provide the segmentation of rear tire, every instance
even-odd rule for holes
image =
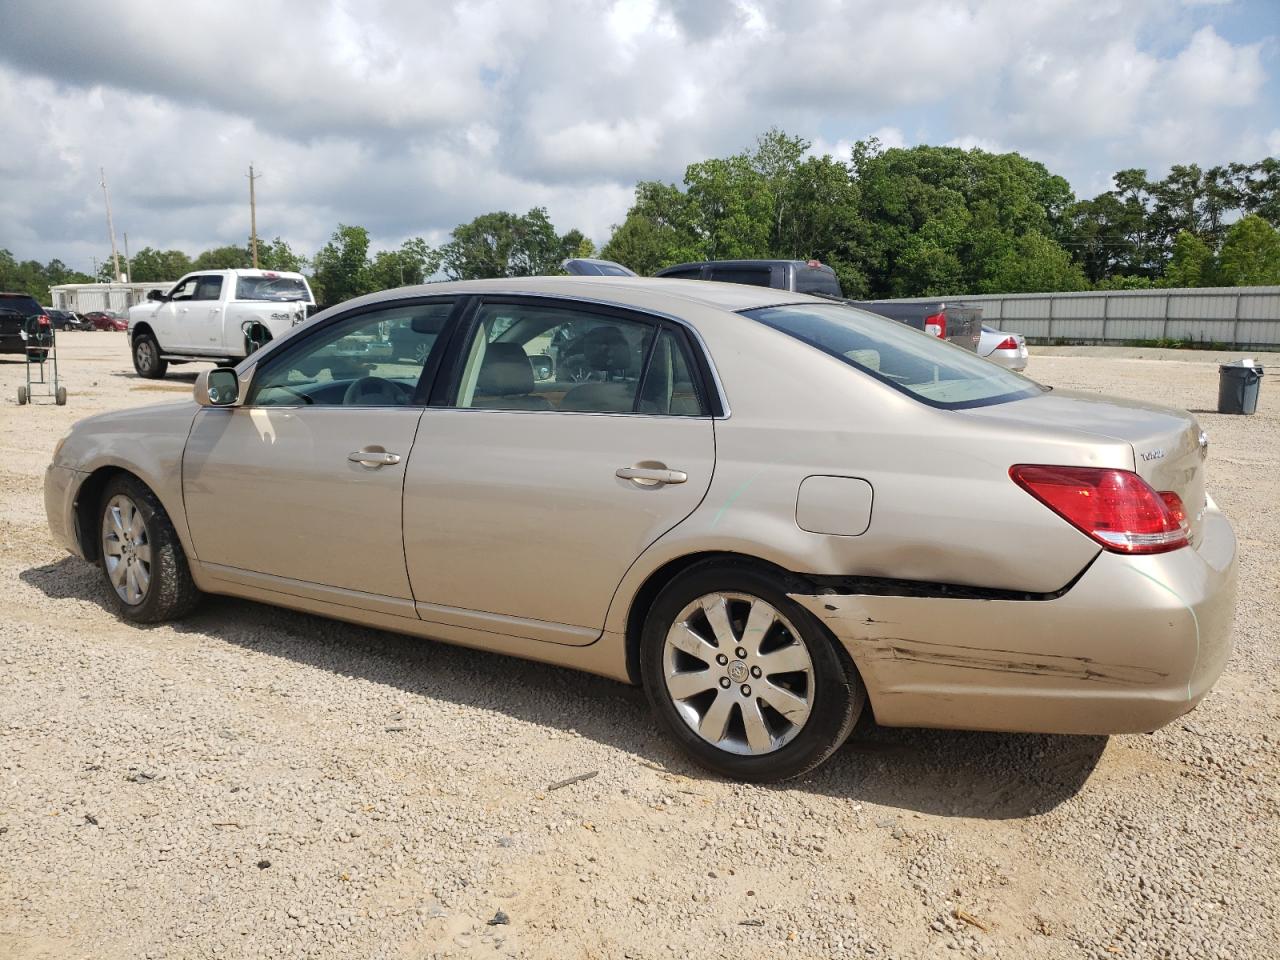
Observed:
[[[153,623],[178,619],[189,613],[199,601],[201,595],[192,578],[182,545],[164,508],[151,490],[135,477],[120,474],[108,481],[102,495],[98,513],[99,562],[110,593],[121,617],[134,622]]]
[[[782,576],[742,561],[708,561],[693,566],[662,590],[647,614],[641,642],[641,670],[644,687],[659,723],[697,762],[726,777],[755,782],[777,781],[802,776],[826,760],[847,739],[866,701],[865,689],[848,655],[809,612],[788,598],[788,585]],[[725,612],[718,630],[707,610]]]
[[[23,385],[19,385],[17,391],[17,399],[18,405],[26,405],[29,398],[27,388]]]
[[[163,377],[167,369],[167,362],[161,356],[158,343],[150,333],[141,333],[134,338],[132,351],[134,367],[139,376],[150,379],[158,379]]]
[[[55,393],[55,405],[62,406],[66,405],[67,399],[67,392],[65,387],[59,386]]]

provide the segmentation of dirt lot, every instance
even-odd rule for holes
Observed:
[[[72,422],[91,413],[188,396],[191,366],[156,384],[133,377],[122,333],[79,333],[60,336],[70,405],[20,408],[14,404],[22,363],[0,358],[0,957],[550,957],[1099,957],[1274,958],[1280,955],[1280,835],[1278,813],[1280,526],[1280,382],[1264,382],[1261,410],[1252,419],[1200,414],[1211,439],[1210,489],[1235,523],[1242,551],[1236,654],[1217,688],[1196,712],[1153,736],[1062,738],[878,729],[868,723],[815,777],[778,788],[746,787],[702,775],[657,734],[639,691],[584,675],[362,629],[240,601],[211,598],[184,624],[141,629],[115,619],[97,570],[58,551],[46,532],[40,482],[53,444]],[[1204,354],[1101,351],[1033,356],[1031,374],[1050,384],[1136,396],[1202,411],[1215,407],[1217,367]],[[551,783],[590,771],[595,777],[552,792]]]

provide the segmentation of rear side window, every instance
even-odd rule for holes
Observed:
[[[779,306],[742,311],[744,316],[757,320],[838,359],[927,404],[946,409],[974,407],[1020,399],[1042,393],[1044,388],[1035,382],[982,359],[971,352],[872,313],[839,304],[814,303]]]
[[[768,287],[772,286],[772,271],[770,267],[712,267],[708,273],[707,280]]]
[[[202,276],[197,279],[193,300],[202,301],[219,299],[223,280],[222,276],[214,276]]]
[[[701,267],[694,267],[683,269],[662,271],[657,275],[662,278],[679,279],[692,279],[696,280],[701,278]]]
[[[237,278],[236,300],[273,301],[277,302],[290,301],[303,301],[310,302],[311,298],[302,278],[294,278],[271,276],[241,276]]]

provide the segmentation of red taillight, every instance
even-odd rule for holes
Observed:
[[[947,334],[946,316],[944,312],[925,317],[925,322],[924,331],[929,334],[939,338],[945,338]]]
[[[1016,339],[1013,337],[1007,337],[994,348],[997,350],[1018,350],[1018,345]]]
[[[1188,532],[1185,510],[1179,496],[1171,491],[1157,492],[1136,473],[1120,469],[1037,465],[1015,465],[1010,470],[1011,478],[1033,496],[1110,551],[1128,554],[1149,554],[1169,551],[1188,545]]]
[[[51,324],[50,318],[46,315],[40,315],[38,319],[38,326],[45,327],[49,327]]]

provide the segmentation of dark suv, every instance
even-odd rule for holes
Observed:
[[[0,293],[0,353],[26,354],[28,342],[34,345],[41,342],[41,319],[45,330],[51,330],[50,322],[44,310],[34,298],[26,294],[16,293]]]
[[[682,279],[695,279],[745,284],[839,298],[844,295],[833,269],[815,260],[727,260],[679,264],[656,272],[655,277]]]
[[[850,305],[895,320],[973,352],[977,351],[981,335],[982,309],[938,301],[930,302],[872,302],[846,300],[834,270],[816,260],[727,260],[678,264],[656,272],[656,277],[705,280],[755,285],[838,299]]]

